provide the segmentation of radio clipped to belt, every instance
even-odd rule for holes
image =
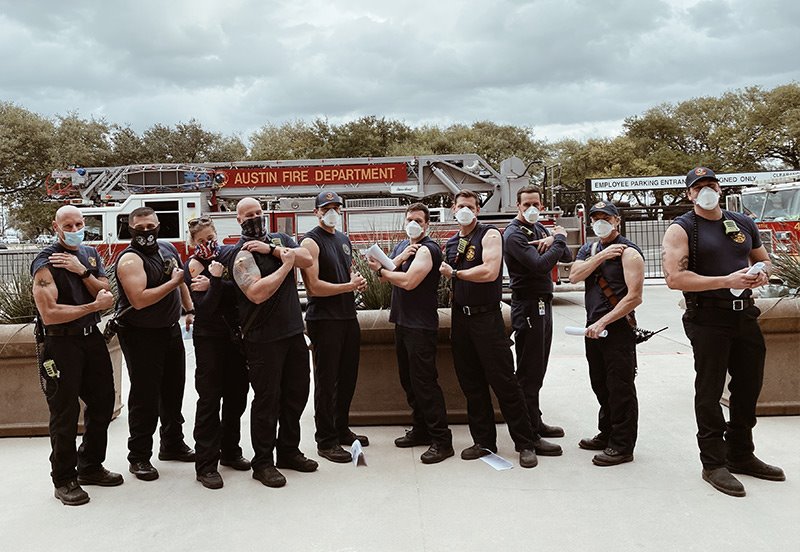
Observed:
[[[43,354],[42,347],[44,343],[45,328],[39,315],[34,320],[34,330],[35,346],[37,361],[37,371],[40,387],[47,400],[51,398],[58,392],[58,381],[60,377],[60,373],[53,359],[43,359]],[[48,382],[50,382],[50,386],[51,391],[48,393]]]

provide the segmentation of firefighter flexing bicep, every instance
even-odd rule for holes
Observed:
[[[536,437],[535,450],[537,454],[547,456],[562,455],[562,450],[559,445],[545,441],[541,437],[564,437],[564,431],[561,427],[547,425],[542,419],[539,396],[547,368],[552,340],[552,304],[553,290],[552,271],[558,262],[572,262],[572,257],[566,241],[566,231],[560,226],[554,227],[552,236],[539,220],[539,213],[542,208],[540,189],[526,186],[517,192],[517,215],[504,230],[504,257],[508,271],[512,293],[512,318],[516,355],[516,375],[524,394],[532,426]]]
[[[752,430],[756,423],[756,404],[762,385],[766,348],[757,320],[760,311],[754,304],[751,289],[766,284],[770,264],[755,223],[743,214],[722,210],[719,205],[720,184],[713,170],[698,166],[686,176],[687,197],[695,204],[693,210],[677,218],[665,233],[663,244],[663,267],[668,287],[683,291],[686,304],[683,325],[693,349],[695,373],[695,412],[703,478],[717,490],[732,496],[745,496],[744,486],[731,474],[738,473],[769,480],[782,480],[786,477],[780,468],[766,464],[755,456]],[[730,377],[730,421],[726,421],[719,403],[728,373]]]
[[[237,219],[241,226],[241,238],[228,267],[237,285],[237,302],[250,381],[254,394],[251,410],[251,440],[254,451],[252,477],[268,487],[283,487],[287,481],[278,468],[291,469],[302,472],[314,472],[318,466],[316,461],[307,458],[299,449],[301,436],[300,417],[308,400],[309,386],[308,352],[303,332],[303,322],[294,269],[308,266],[311,257],[289,236],[282,233],[269,233],[265,226],[265,217],[260,203],[253,198],[244,198],[237,204]]]
[[[400,380],[413,416],[412,429],[403,436],[394,440],[397,447],[405,448],[422,445],[431,445],[420,457],[425,464],[438,463],[454,455],[451,432],[448,426],[444,396],[438,381],[436,358],[438,331],[438,291],[442,253],[437,243],[427,235],[430,222],[429,210],[423,203],[415,203],[408,207],[405,215],[407,240],[400,242],[394,249],[391,256],[395,266],[393,270],[382,267],[377,261],[370,259],[369,264],[382,280],[392,284],[390,322],[395,323],[395,343]]]
[[[150,481],[159,478],[159,473],[151,463],[154,433],[160,420],[160,446],[158,457],[161,461],[173,460],[194,463],[195,453],[184,441],[182,426],[184,419],[181,412],[185,382],[185,352],[179,324],[182,306],[187,315],[187,327],[191,322],[193,311],[189,291],[184,283],[179,254],[172,244],[158,241],[159,221],[154,211],[148,207],[134,209],[129,218],[130,246],[121,253],[116,268],[119,285],[118,318],[120,344],[125,357],[131,384],[128,401],[129,413],[128,419],[130,436],[128,441],[130,472],[141,480]]]
[[[333,462],[344,463],[351,461],[351,455],[341,445],[351,445],[357,438],[364,447],[369,444],[367,437],[353,433],[349,426],[349,412],[356,385],[360,355],[360,328],[356,313],[354,292],[366,288],[366,280],[357,272],[352,271],[352,245],[348,237],[336,228],[340,223],[342,200],[335,192],[321,192],[316,199],[314,212],[318,219],[318,225],[306,233],[301,245],[312,257],[312,265],[304,269],[303,276],[308,293],[308,304],[306,312],[306,327],[313,346],[315,393],[314,397],[316,430],[315,437],[319,455]]]
[[[593,457],[593,464],[600,466],[610,466],[632,461],[638,430],[638,403],[634,380],[636,372],[636,343],[634,309],[641,303],[644,274],[644,259],[638,246],[619,233],[620,216],[616,207],[611,203],[599,202],[590,209],[593,231],[601,240],[582,246],[570,271],[570,282],[585,281],[586,334],[585,347],[591,384],[600,406],[598,421],[599,434],[592,438],[581,439],[579,445],[582,449],[603,451]]]
[[[460,227],[459,233],[449,239],[446,245],[445,259],[440,268],[441,273],[452,280],[453,293],[451,337],[454,364],[459,383],[466,398],[469,428],[474,444],[461,452],[461,459],[474,460],[497,450],[497,435],[489,389],[494,391],[515,446],[521,467],[534,468],[538,462],[535,451],[535,438],[523,393],[514,373],[513,358],[501,311],[503,246],[501,234],[494,226],[482,224],[476,219],[480,209],[479,196],[470,190],[461,190],[454,198],[453,212]]]
[[[57,211],[53,225],[59,241],[39,252],[30,269],[34,279],[33,296],[43,327],[42,369],[50,414],[49,431],[51,442],[51,476],[55,489],[55,495],[64,505],[80,505],[89,501],[89,496],[79,485],[115,486],[123,483],[122,475],[105,470],[102,464],[105,459],[107,444],[107,428],[112,418],[115,394],[111,361],[105,342],[97,327],[101,312],[113,307],[113,299],[101,258],[95,249],[82,244],[85,222],[79,209],[65,205]],[[85,403],[85,431],[80,449],[76,449],[77,428],[80,411],[79,399]]]

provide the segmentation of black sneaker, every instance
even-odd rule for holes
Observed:
[[[220,465],[232,468],[232,469],[240,471],[249,471],[251,468],[251,462],[242,456],[237,457],[239,458],[232,459],[220,458]]]
[[[337,463],[347,463],[352,460],[352,456],[349,452],[345,450],[339,445],[336,445],[327,449],[318,449],[317,451],[320,456],[330,461]]]
[[[81,488],[76,480],[71,480],[63,486],[57,487],[54,490],[54,496],[62,502],[62,504],[69,506],[76,506],[88,503],[90,499],[89,495]]]
[[[224,483],[222,478],[218,471],[211,471],[206,473],[196,475],[196,480],[202,483],[203,486],[209,489],[220,489],[223,487]]]
[[[594,456],[592,460],[593,464],[599,466],[612,466],[633,461],[634,457],[632,453],[629,454],[620,452],[611,448],[606,448],[603,452]]]
[[[181,446],[173,450],[159,450],[158,459],[162,461],[170,461],[193,462],[195,461],[195,451],[183,442]]]
[[[363,448],[369,446],[369,440],[367,436],[354,434],[352,431],[347,435],[339,438],[339,444],[342,446],[351,446],[357,439]]]
[[[121,485],[124,481],[123,477],[121,474],[110,471],[101,466],[98,470],[84,474],[79,474],[77,480],[78,484],[83,485],[95,485],[108,487]]]
[[[285,486],[286,480],[284,476],[273,466],[269,466],[265,468],[253,471],[252,477],[260,482],[264,485],[273,488],[277,488]]]
[[[420,457],[421,462],[425,464],[433,464],[441,462],[450,457],[454,456],[454,450],[451,445],[433,443]]]
[[[543,439],[539,439],[534,442],[534,449],[537,455],[546,456],[559,456],[563,454],[561,446],[547,441]]]
[[[545,423],[541,421],[539,425],[538,433],[541,437],[548,438],[560,438],[565,436],[564,428],[557,426],[552,426]]]
[[[278,457],[276,465],[278,468],[289,469],[301,472],[309,473],[317,470],[318,466],[317,462],[308,458],[303,453],[298,453],[297,455],[288,458]]]
[[[130,462],[129,471],[139,479],[146,481],[150,481],[158,479],[159,475],[158,471],[153,466],[149,460]]]
[[[732,475],[726,466],[712,470],[702,469],[702,478],[717,490],[730,496],[738,497],[742,497],[746,496],[746,492],[742,483]]]
[[[395,447],[404,448],[409,448],[417,446],[428,446],[432,444],[431,438],[426,434],[424,434],[414,429],[406,431],[405,435],[394,440]]]
[[[521,467],[526,468],[535,468],[538,464],[538,460],[535,451],[530,449],[525,449],[519,452],[519,462]]]
[[[496,449],[490,449],[479,444],[475,444],[463,450],[460,455],[462,460],[475,460],[488,455],[493,452],[496,452]]]
[[[585,438],[580,440],[578,444],[581,449],[588,450],[599,450],[601,451],[608,447],[608,438],[601,433],[591,438]]]
[[[734,474],[741,474],[772,481],[785,481],[785,473],[781,468],[767,464],[753,455],[751,458],[741,461],[727,461],[727,469]]]

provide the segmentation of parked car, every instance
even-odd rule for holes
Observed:
[[[56,236],[47,234],[40,234],[35,240],[36,245],[49,245],[55,243],[57,239]]]
[[[7,244],[12,245],[10,244],[19,245],[21,242],[19,238],[20,237],[15,236],[5,236],[4,240]]]
[[[0,250],[7,250],[8,248],[8,246],[5,241],[0,240]]]

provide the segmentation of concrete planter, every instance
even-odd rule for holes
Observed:
[[[756,409],[757,415],[800,415],[800,298],[758,298],[755,305],[762,311],[758,321],[766,342],[766,356],[763,385]],[[728,405],[729,394],[726,386],[722,400],[722,404]]]
[[[33,324],[9,324],[0,326],[0,352],[0,417],[0,437],[13,436],[37,436],[48,435],[49,410],[43,393],[40,387],[33,330]],[[122,374],[121,370],[122,356],[118,341],[115,337],[109,346],[114,372],[115,397],[114,418],[118,416],[122,407]],[[79,432],[83,432],[82,413],[79,423]],[[104,321],[99,326],[104,328]]]
[[[358,382],[350,411],[351,425],[412,425],[411,412],[399,379],[394,342],[394,324],[389,323],[389,310],[366,310],[357,312],[361,331],[361,346]],[[454,367],[450,342],[451,314],[450,309],[439,309],[439,326],[437,356],[438,381],[443,390],[449,423],[462,424],[467,422],[466,401],[457,380]],[[510,306],[503,304],[503,312],[506,328],[510,333]],[[495,402],[495,419],[502,423],[502,417]]]

